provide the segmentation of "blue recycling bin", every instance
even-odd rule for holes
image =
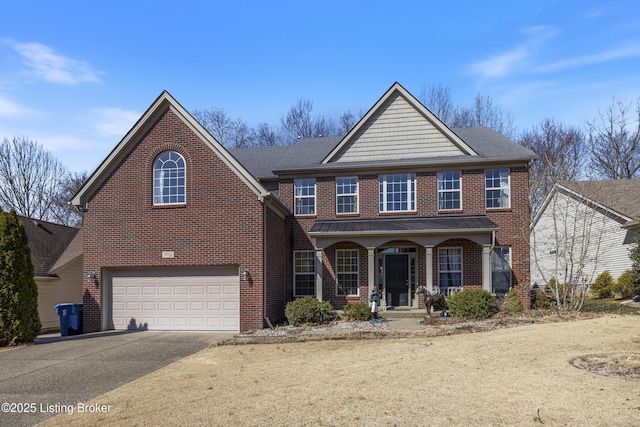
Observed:
[[[65,303],[55,305],[56,312],[60,318],[60,330],[61,336],[77,335],[82,334],[82,313],[83,305],[80,303],[76,304],[72,303]]]

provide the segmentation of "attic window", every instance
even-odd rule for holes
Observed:
[[[174,151],[165,151],[158,156],[155,161],[153,171],[154,175],[153,194],[153,205],[159,205],[184,204],[185,200],[186,187],[185,180],[185,160],[180,154]]]

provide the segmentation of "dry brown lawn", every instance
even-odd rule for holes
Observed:
[[[45,422],[45,426],[107,425],[246,426],[617,426],[640,426],[640,382],[632,376],[610,377],[586,370],[581,367],[606,365],[606,360],[631,360],[634,364],[640,357],[640,318],[636,316],[609,315],[598,318],[557,323],[535,324],[486,332],[432,337],[417,334],[411,337],[362,340],[336,340],[309,342],[214,346],[99,397],[92,402],[112,406],[109,414],[88,414],[60,415]]]

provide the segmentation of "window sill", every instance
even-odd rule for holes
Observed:
[[[406,216],[417,216],[417,211],[386,211],[384,212],[379,212],[379,216],[382,217]]]
[[[512,208],[485,208],[486,212],[512,212]]]
[[[186,203],[182,203],[184,204],[177,204],[157,205],[152,205],[152,209],[177,209],[186,208]]]

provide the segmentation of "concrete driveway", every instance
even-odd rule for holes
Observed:
[[[147,332],[111,332],[91,334],[72,337],[40,337],[34,345],[0,351],[0,426],[32,426],[60,413],[107,409],[84,407],[84,403],[104,393],[152,372],[169,364],[203,349],[213,342],[234,334]]]

